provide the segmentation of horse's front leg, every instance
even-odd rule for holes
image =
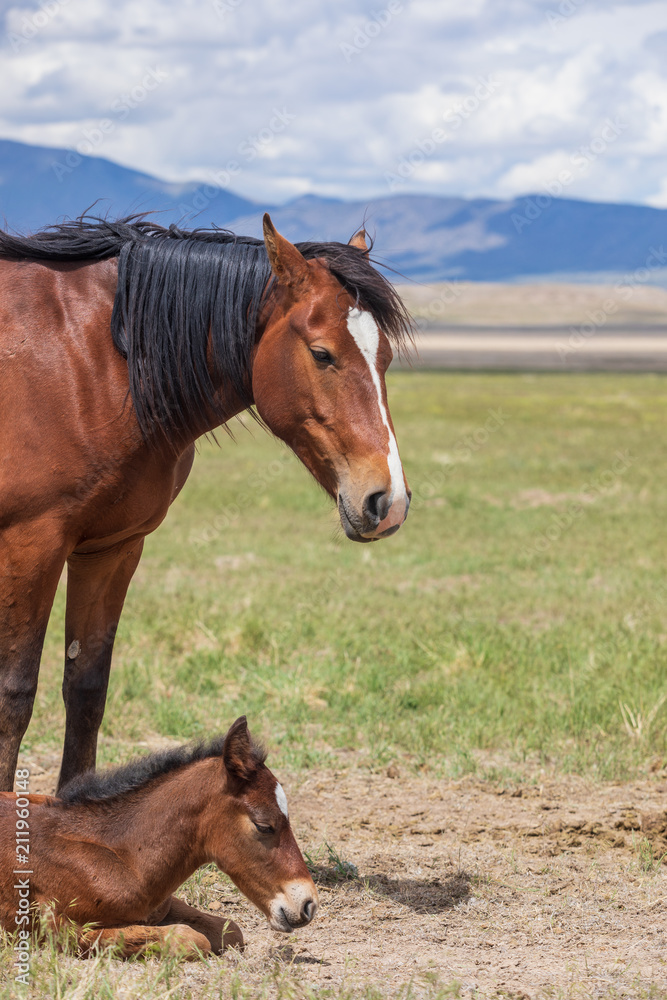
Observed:
[[[51,518],[8,527],[0,535],[0,791],[12,791],[20,744],[31,717],[37,683],[43,642],[54,597],[67,554],[65,541]]]
[[[74,928],[79,951],[82,957],[87,957],[100,948],[114,947],[122,958],[143,954],[155,947],[168,951],[183,959],[194,960],[206,955],[211,951],[208,937],[185,924],[174,924],[167,926],[150,926],[138,924],[112,928],[94,929]]]
[[[159,926],[180,925],[186,925],[199,934],[203,934],[208,941],[211,951],[215,954],[221,954],[226,948],[233,947],[240,950],[244,950],[244,941],[242,932],[234,921],[198,910],[177,897],[171,896],[169,909],[165,916],[159,921]]]
[[[103,717],[115,634],[129,584],[138,564],[143,546],[143,537],[101,552],[86,554],[73,553],[68,560],[67,604],[65,641],[66,645],[63,695],[66,711],[66,728],[63,756],[58,785],[59,789],[78,774],[95,767],[98,731]]]

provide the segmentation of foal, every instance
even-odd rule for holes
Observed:
[[[29,856],[18,849],[17,816],[25,816],[20,793],[0,793],[0,924],[6,931],[30,930],[36,906],[51,904],[56,927],[72,921],[82,953],[98,943],[117,945],[124,956],[141,952],[152,943],[170,941],[187,954],[218,952],[231,945],[243,947],[243,935],[235,923],[198,911],[172,894],[200,866],[213,861],[266,916],[272,928],[287,933],[310,922],[317,910],[317,893],[291,829],[284,791],[264,762],[265,754],[251,741],[245,716],[235,721],[226,736],[204,747],[179,748],[152,755],[105,774],[88,773],[73,781],[56,796],[28,795]]]

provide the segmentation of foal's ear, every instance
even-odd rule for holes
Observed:
[[[366,232],[363,228],[355,234],[349,241],[349,245],[361,250],[367,255],[368,255],[370,249],[366,240]]]
[[[229,775],[242,781],[248,781],[257,769],[257,763],[248,729],[246,716],[241,716],[231,726],[225,738],[223,757],[225,767]]]
[[[263,235],[272,270],[279,283],[293,288],[306,283],[309,278],[309,272],[306,260],[295,246],[277,232],[267,212],[263,218]]]

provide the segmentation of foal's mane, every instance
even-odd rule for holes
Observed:
[[[191,744],[159,751],[133,760],[122,766],[101,772],[90,771],[74,778],[58,792],[54,803],[77,804],[88,804],[108,801],[144,788],[155,780],[202,760],[223,757],[226,736],[218,736],[208,743]],[[251,740],[251,753],[257,765],[263,764],[267,755],[262,746]]]
[[[252,405],[250,362],[259,312],[272,294],[273,280],[264,241],[218,229],[181,230],[173,224],[166,229],[139,214],[114,221],[88,216],[50,226],[28,237],[0,231],[0,259],[16,261],[65,262],[94,262],[118,257],[118,282],[111,323],[113,343],[128,362],[130,389],[139,425],[145,438],[195,430],[213,413],[221,413],[214,386],[226,382],[247,408]],[[322,258],[334,277],[362,308],[370,311],[378,325],[399,350],[411,336],[412,322],[398,294],[360,248],[337,242],[304,242],[295,244],[306,259]]]

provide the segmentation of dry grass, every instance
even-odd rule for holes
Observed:
[[[434,1000],[447,996],[573,998],[667,997],[667,866],[662,862],[667,851],[666,774],[625,785],[591,785],[580,779],[536,772],[511,785],[445,780],[406,774],[396,764],[380,774],[358,771],[343,760],[339,771],[322,770],[284,775],[297,836],[310,857],[321,896],[321,911],[312,926],[288,938],[271,931],[265,921],[215,869],[202,869],[183,889],[191,903],[234,917],[242,926],[248,943],[246,953],[183,966],[168,958],[123,963],[104,956],[88,963],[42,951],[35,961],[29,996],[154,998],[239,996],[363,998],[423,997]],[[56,772],[47,767],[39,777],[39,787],[51,788]],[[19,996],[9,977],[0,998]],[[6,950],[0,968],[10,972]]]
[[[191,480],[164,524],[150,539],[121,623],[101,746],[101,764],[126,760],[140,750],[216,734],[244,711],[288,788],[294,827],[322,885],[323,910],[313,926],[289,939],[278,937],[218,873],[203,869],[185,888],[190,900],[237,918],[249,941],[246,955],[181,966],[171,960],[81,962],[44,949],[36,956],[28,997],[78,998],[220,997],[349,1000],[440,1000],[445,997],[667,998],[664,838],[667,747],[664,500],[667,484],[665,379],[653,377],[397,374],[389,378],[391,406],[414,495],[410,520],[397,536],[381,546],[353,546],[332,534],[333,519],[313,482],[264,434],[239,432],[237,444],[203,445]],[[47,641],[35,712],[24,746],[33,791],[53,788],[62,742],[63,593],[60,589]],[[563,512],[608,472],[618,451],[632,455],[632,466],[563,527]],[[16,996],[9,951],[0,949],[0,1000]],[[505,415],[497,432],[479,437],[492,410]]]

